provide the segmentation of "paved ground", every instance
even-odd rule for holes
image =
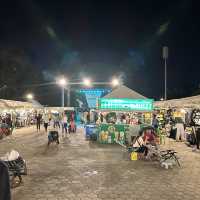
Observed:
[[[168,143],[165,148],[173,147],[180,152],[182,167],[181,169],[176,167],[172,169],[168,170],[161,168],[157,164],[146,161],[131,161],[127,160],[122,148],[116,145],[98,145],[85,140],[81,129],[79,129],[77,134],[62,139],[60,146],[54,145],[47,148],[47,135],[43,132],[37,134],[33,128],[19,130],[11,137],[0,141],[0,156],[4,154],[8,150],[15,149],[20,152],[27,161],[29,174],[24,179],[24,184],[12,191],[13,200],[80,200],[99,200],[103,199],[108,200],[112,199],[131,200],[143,200],[150,199],[155,200],[159,199],[166,200],[200,200],[200,153],[193,153],[190,148],[181,143]]]

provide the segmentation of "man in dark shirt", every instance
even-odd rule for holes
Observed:
[[[9,179],[9,175],[7,167],[1,160],[0,162],[0,200],[11,200],[10,185]]]
[[[37,131],[40,131],[41,118],[42,118],[41,114],[38,114],[36,117],[36,123]]]

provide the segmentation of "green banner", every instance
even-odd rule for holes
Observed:
[[[124,111],[152,111],[153,109],[153,100],[151,99],[123,99],[105,98],[100,98],[98,101],[98,109],[103,110],[107,110]]]

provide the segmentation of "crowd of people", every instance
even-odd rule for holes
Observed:
[[[56,129],[56,130],[60,129],[62,130],[62,134],[70,133],[72,132],[76,132],[75,114],[72,111],[69,116],[65,113],[59,114],[61,113],[57,113],[49,115],[48,113],[44,113],[43,115],[39,113],[35,115],[36,123],[36,127],[38,132],[39,132],[41,128],[41,124],[45,125],[44,126],[45,131],[48,132],[48,130]]]
[[[33,125],[35,122],[34,115],[30,114],[32,113],[27,113],[20,117],[19,112],[18,114],[16,113],[6,113],[4,114],[0,114],[0,125],[4,125],[3,126],[8,128],[12,132],[14,128],[16,128],[28,126]]]

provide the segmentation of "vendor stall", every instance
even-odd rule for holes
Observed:
[[[35,113],[36,112],[42,112],[42,106],[37,104],[37,105],[33,102],[26,102],[16,101],[10,100],[0,99],[0,122],[8,124],[12,129],[15,127],[17,128],[27,126],[33,123],[34,123]],[[9,125],[8,123],[9,121]]]
[[[184,130],[184,140],[186,139],[190,144],[194,144],[195,139],[194,138],[193,130],[191,126],[191,125],[196,126],[195,120],[198,121],[199,116],[200,100],[200,95],[189,97],[179,99],[175,99],[164,101],[160,101],[154,102],[154,107],[156,107],[159,112],[158,111],[157,113],[157,117],[159,120],[159,117],[158,113],[160,114],[162,111],[163,115],[163,120],[165,127],[166,131],[168,129],[169,134],[166,134],[170,137],[177,140],[177,129],[176,125],[179,124],[184,124],[185,129]]]
[[[185,124],[189,125],[191,117],[192,110],[200,108],[200,95],[196,95],[198,96],[187,97],[185,98],[175,99],[164,101],[158,101],[154,102],[154,107],[155,107],[160,110],[165,110],[166,112],[169,110],[171,110],[171,115],[173,119],[177,118],[181,118]]]
[[[101,143],[114,143],[119,142],[123,144],[126,142],[127,138],[131,139],[131,134],[137,135],[141,125],[146,123],[147,124],[151,124],[152,119],[153,103],[153,99],[148,99],[140,94],[123,85],[122,85],[103,98],[98,99],[97,105],[97,109],[99,114],[99,120],[98,118],[99,128],[98,141]]]
[[[127,135],[127,133],[132,134],[129,130],[131,125],[132,129],[133,129],[133,127],[138,130],[138,126],[145,123],[149,122],[150,125],[151,123],[151,113],[153,109],[153,100],[149,99],[117,99],[101,98],[103,99],[99,99],[98,106],[100,112],[104,114],[107,117],[106,122],[108,123],[101,123],[99,127],[99,136],[98,138],[99,142],[104,143],[115,143],[116,141],[124,144],[126,139],[131,137]],[[111,113],[113,113],[113,116],[111,116]],[[115,112],[115,117],[114,115]],[[134,132],[133,130],[132,133]]]

